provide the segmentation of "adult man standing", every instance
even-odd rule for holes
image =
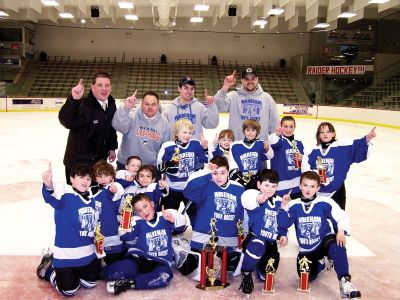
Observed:
[[[244,136],[241,125],[245,120],[250,119],[258,121],[261,127],[259,138],[268,142],[268,134],[275,132],[275,128],[279,125],[279,119],[276,104],[272,96],[264,92],[258,81],[257,72],[253,69],[249,67],[242,72],[241,81],[242,84],[236,87],[236,91],[228,92],[229,88],[235,84],[236,80],[236,71],[226,77],[222,87],[216,94],[214,98],[220,112],[230,112],[229,123],[229,129],[234,131],[235,140],[242,140]]]
[[[159,97],[157,93],[150,91],[146,92],[143,96],[140,107],[131,112],[136,102],[136,90],[134,94],[126,99],[124,106],[119,107],[111,123],[115,129],[123,134],[121,146],[118,151],[118,156],[117,165],[118,169],[124,169],[128,157],[134,155],[138,156],[142,159],[142,163],[157,166],[157,156],[161,146],[165,142],[171,140],[171,132],[166,119],[160,112],[160,108]]]
[[[90,90],[88,96],[83,98],[84,92],[83,80],[81,78],[78,84],[72,88],[71,94],[61,108],[59,114],[59,121],[65,128],[69,129],[69,133],[64,158],[65,172],[67,183],[70,183],[70,171],[73,165],[77,163],[82,163],[91,165],[102,159],[108,159],[111,163],[116,157],[115,150],[118,146],[116,131],[111,125],[111,121],[116,111],[115,99],[110,94],[112,90],[111,77],[107,72],[98,72],[93,75]]]
[[[185,118],[191,121],[194,125],[193,138],[200,140],[202,139],[203,127],[209,129],[213,129],[217,127],[219,123],[219,118],[218,109],[212,96],[208,96],[207,91],[205,91],[205,99],[207,107],[198,101],[198,99],[193,97],[195,89],[195,82],[191,77],[187,76],[180,80],[178,88],[180,96],[175,99],[169,104],[167,106],[164,113],[169,123],[172,133],[177,120]]]

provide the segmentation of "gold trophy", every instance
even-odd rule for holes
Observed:
[[[263,295],[265,293],[275,293],[274,286],[274,278],[276,271],[276,270],[274,266],[275,259],[271,258],[269,258],[265,270],[266,273],[264,287],[262,291]]]
[[[297,170],[301,168],[301,160],[298,159],[298,154],[299,156],[300,152],[297,146],[297,141],[293,140],[292,142],[293,156],[294,154],[295,169]]]
[[[244,184],[248,184],[252,178],[253,174],[251,171],[249,172],[243,173],[242,180],[246,183]]]
[[[122,210],[121,216],[120,227],[119,229],[124,232],[128,232],[131,231],[131,220],[133,212],[133,208],[131,202],[133,197],[129,194],[127,195],[126,195],[124,204]]]
[[[95,239],[96,251],[98,255],[102,256],[104,253],[104,237],[101,233],[101,222],[97,223],[95,231]]]
[[[207,276],[210,283],[212,287],[213,286],[214,286],[216,280],[220,270],[220,266],[218,266],[214,268],[209,268],[207,265],[206,270]]]
[[[321,184],[325,184],[327,180],[326,175],[326,171],[324,167],[322,162],[322,158],[321,157],[317,157],[317,167],[318,173],[320,177]]]
[[[177,145],[177,147],[175,147],[173,157],[172,155],[171,161],[172,161],[178,165],[180,160],[180,149]]]
[[[243,222],[240,218],[237,223],[237,230],[238,234],[237,232],[238,242],[238,249],[242,249],[242,246],[244,238],[244,231],[242,226]]]
[[[230,285],[227,281],[227,251],[226,247],[217,246],[218,242],[218,237],[215,235],[218,230],[216,226],[217,218],[210,218],[210,232],[211,236],[209,239],[209,243],[204,245],[203,249],[201,250],[200,269],[200,283],[196,285],[197,288],[205,290],[213,290],[225,288]],[[217,252],[221,253],[222,261],[220,266],[214,267],[214,254]]]
[[[299,268],[300,272],[300,277],[299,288],[296,290],[300,292],[305,292],[309,293],[310,292],[309,285],[309,275],[310,271],[309,264],[312,263],[306,256],[304,256],[300,259],[298,259]]]

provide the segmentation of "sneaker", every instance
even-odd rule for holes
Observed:
[[[36,271],[37,276],[41,279],[44,279],[45,277],[46,272],[52,264],[53,255],[50,250],[49,248],[45,254],[44,251],[43,251],[41,259]]]
[[[342,298],[350,298],[348,299],[356,298],[360,298],[361,296],[361,294],[359,290],[352,284],[350,280],[352,278],[349,276],[345,276],[341,278],[339,282],[340,288],[340,293]]]
[[[122,279],[124,280],[119,280],[107,282],[107,291],[112,294],[117,295],[121,293],[122,292],[124,292],[129,289],[135,289],[135,282],[132,280],[126,279]]]
[[[249,295],[250,294],[251,294],[254,289],[254,285],[252,277],[252,272],[242,272],[242,277],[241,286],[240,284],[239,290],[242,290],[242,292]]]

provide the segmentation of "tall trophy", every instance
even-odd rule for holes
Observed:
[[[295,165],[295,169],[298,170],[301,168],[301,161],[298,157],[298,156],[300,153],[300,152],[297,146],[297,141],[293,140],[292,142],[292,146],[294,158]]]
[[[97,224],[95,230],[95,240],[96,252],[99,256],[103,256],[105,255],[104,250],[104,237],[101,233],[101,226],[100,222],[98,223]]]
[[[243,222],[240,218],[237,223],[237,230],[238,234],[237,232],[238,242],[238,249],[242,249],[242,246],[244,238],[244,231],[242,226]]]
[[[302,258],[298,260],[299,267],[300,273],[300,278],[299,287],[296,291],[309,293],[310,292],[309,285],[309,275],[310,271],[309,264],[312,263],[306,256],[303,256]]]
[[[322,163],[322,159],[321,157],[317,157],[317,167],[318,173],[320,177],[321,184],[325,184],[327,180],[326,179],[326,171]]]
[[[264,286],[262,291],[263,295],[265,293],[275,293],[274,286],[274,278],[276,271],[276,270],[274,266],[275,259],[271,258],[269,258],[265,270],[266,274],[265,275],[265,279]]]
[[[172,161],[177,165],[179,165],[180,157],[180,149],[177,145],[177,147],[175,147],[173,157],[172,155],[171,161]]]
[[[131,230],[131,220],[133,212],[133,208],[131,202],[133,197],[129,194],[125,196],[125,201],[122,208],[121,218],[119,230],[123,232],[130,232]]]
[[[200,283],[196,287],[203,290],[214,290],[226,288],[230,284],[227,281],[227,253],[226,246],[217,246],[218,238],[216,235],[217,231],[216,224],[217,220],[214,218],[210,218],[210,232],[211,236],[209,239],[209,243],[204,245],[203,249],[201,250]],[[214,253],[220,253],[222,258],[222,262],[220,266],[214,266]]]

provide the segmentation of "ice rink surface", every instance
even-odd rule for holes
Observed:
[[[53,209],[41,199],[41,172],[46,169],[49,161],[52,163],[55,182],[64,182],[64,167],[62,162],[68,131],[59,124],[56,112],[21,112],[19,113],[0,113],[0,134],[1,138],[0,157],[1,182],[0,187],[0,261],[1,265],[0,280],[0,299],[62,299],[47,283],[38,279],[34,273],[42,248],[52,246],[54,235]],[[352,236],[348,238],[347,247],[353,281],[361,291],[364,299],[400,299],[400,249],[399,245],[400,217],[399,180],[400,160],[400,130],[378,127],[369,158],[364,162],[352,165],[346,181],[347,199],[347,210],[352,226]],[[261,294],[262,282],[256,282],[256,289],[250,298],[261,299],[272,297],[276,299],[340,299],[338,285],[334,271],[326,272],[311,285],[311,294],[300,294],[296,292],[298,278],[295,272],[295,257],[297,253],[297,245],[292,232],[287,247],[280,249],[282,259],[276,278],[276,295],[266,296]],[[127,299],[139,297],[143,299],[222,299],[228,297],[243,298],[242,293],[237,290],[240,283],[240,278],[230,278],[231,286],[224,290],[213,292],[196,290],[194,282],[175,272],[175,278],[167,289],[152,291],[130,291],[120,295],[118,299]],[[307,146],[315,145],[315,134],[318,124],[324,120],[298,118],[295,134]],[[343,122],[333,122],[338,137],[359,138],[365,135],[373,128],[369,125]],[[111,298],[105,290],[104,282],[93,290],[80,290],[75,298],[94,299]],[[228,114],[221,114],[219,128],[212,130],[206,130],[206,136],[211,143],[216,133],[226,128],[228,121]]]

